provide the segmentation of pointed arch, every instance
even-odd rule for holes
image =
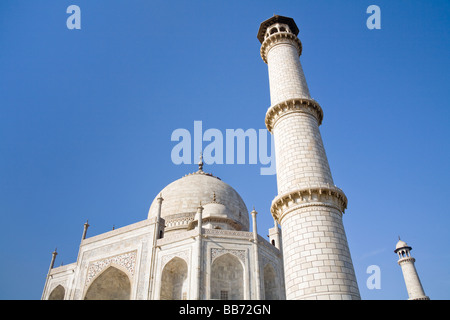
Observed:
[[[108,267],[93,280],[87,291],[85,295],[85,300],[129,300],[131,295],[131,284],[129,276],[123,271],[116,267],[112,265]]]
[[[210,290],[212,299],[233,300],[240,300],[244,299],[244,268],[241,261],[234,255],[229,253],[225,253],[214,260],[211,267],[211,286]]]
[[[161,279],[160,300],[181,300],[187,298],[188,286],[188,266],[185,260],[178,257],[174,257],[167,263],[165,265],[161,274]]]
[[[59,285],[55,287],[50,294],[48,300],[64,300],[65,292],[65,290],[63,286],[61,285]]]
[[[278,283],[279,283],[274,267],[269,263],[267,263],[264,267],[263,273],[264,287],[265,300],[279,300],[280,298],[280,292]]]

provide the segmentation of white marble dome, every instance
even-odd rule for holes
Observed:
[[[401,240],[399,240],[396,245],[396,249],[405,248],[403,247],[408,247],[407,243]]]
[[[217,177],[199,170],[199,171],[187,175],[167,185],[154,199],[149,209],[148,218],[157,217],[158,203],[157,199],[161,195],[163,199],[161,211],[161,217],[166,221],[166,231],[186,229],[192,228],[192,224],[196,219],[196,213],[201,202],[203,209],[203,219],[209,220],[216,219],[216,221],[228,222],[229,227],[236,230],[249,231],[249,216],[247,207],[239,194],[229,185]]]
[[[407,249],[411,250],[411,247],[407,245],[407,243],[399,239],[399,240],[396,245],[396,249],[393,251],[396,252],[401,249],[403,248],[407,248]]]

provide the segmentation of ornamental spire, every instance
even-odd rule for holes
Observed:
[[[203,159],[202,152],[200,152],[200,160],[198,164],[199,166],[199,172],[203,172]]]
[[[208,173],[203,171],[203,165],[204,165],[202,152],[200,152],[200,159],[198,163],[198,167],[199,167],[198,171],[191,173],[185,175],[185,176],[196,175],[200,174],[201,175],[205,175],[217,178],[217,179],[221,180],[220,178],[213,175],[214,174]]]

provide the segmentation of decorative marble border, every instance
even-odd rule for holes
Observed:
[[[300,207],[313,206],[328,206],[333,207],[344,213],[347,206],[347,198],[342,190],[335,186],[330,186],[324,187],[320,187],[301,189],[286,193],[278,196],[272,201],[271,210],[272,216],[276,218],[280,222],[284,216],[291,212],[294,209],[299,209]]]
[[[203,232],[205,236],[221,236],[226,237],[237,238],[252,239],[253,237],[253,232],[234,230],[214,229],[203,229]]]
[[[312,99],[301,98],[297,98],[284,101],[270,107],[266,113],[265,122],[267,128],[271,133],[275,125],[278,120],[285,115],[290,113],[297,112],[301,112],[311,114],[317,119],[319,127],[321,125],[323,118],[323,111],[321,107],[318,102]]]
[[[183,259],[189,267],[190,255],[190,251],[189,249],[185,249],[187,250],[180,251],[165,255],[161,257],[161,270],[164,268],[167,263],[175,257],[177,257]]]
[[[411,257],[405,257],[407,258],[403,258],[399,260],[398,259],[398,264],[400,265],[404,263],[411,262],[415,263],[413,262],[415,262],[415,258]]]
[[[241,260],[241,262],[245,263],[246,259],[246,251],[244,250],[229,249],[215,248],[211,248],[211,263],[217,258],[223,255],[224,254],[229,253],[235,256],[239,259]]]
[[[302,46],[301,42],[296,35],[289,32],[278,32],[271,35],[265,39],[261,46],[260,53],[262,58],[265,63],[267,63],[267,55],[271,48],[276,45],[281,43],[285,43],[292,44],[297,48],[299,56],[301,55],[302,51]]]
[[[129,252],[100,260],[90,263],[88,269],[87,274],[87,278],[85,284],[86,287],[95,277],[112,264],[116,265],[123,268],[128,271],[131,276],[134,276],[136,264],[137,251]]]

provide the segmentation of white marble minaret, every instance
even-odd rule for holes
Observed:
[[[261,45],[261,58],[268,64],[271,105],[267,111],[265,120],[268,130],[274,135],[276,159],[278,195],[272,202],[271,213],[282,228],[286,295],[286,299],[361,299],[342,221],[342,216],[347,205],[347,199],[343,191],[335,186],[332,177],[319,129],[323,118],[323,113],[319,104],[311,98],[299,58],[303,47],[297,36],[299,31],[293,19],[276,15],[261,24],[258,35]]]
[[[417,272],[415,265],[415,258],[411,257],[410,251],[413,249],[403,241],[399,239],[399,240],[394,251],[399,257],[398,263],[401,267],[403,274],[409,298],[409,300],[429,300],[429,296],[426,296]]]

